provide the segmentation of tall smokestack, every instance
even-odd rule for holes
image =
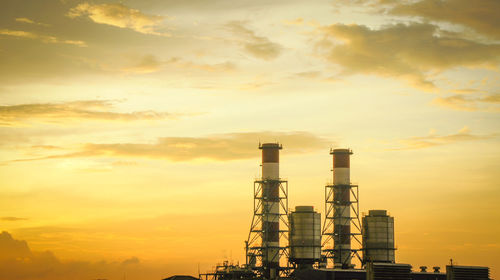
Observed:
[[[262,151],[262,199],[263,203],[262,214],[262,255],[265,278],[272,279],[276,278],[279,271],[279,253],[280,246],[279,241],[280,201],[279,155],[279,151],[283,147],[278,143],[265,143],[258,146]]]
[[[350,156],[352,151],[348,149],[333,149],[330,154],[333,155],[333,185],[335,206],[334,223],[334,233],[333,237],[334,241],[334,266],[340,268],[348,268],[352,267],[351,260],[351,202],[350,195],[351,191],[350,178]]]

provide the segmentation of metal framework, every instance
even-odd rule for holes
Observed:
[[[351,231],[349,234],[350,242],[355,241],[356,247],[358,248],[351,248],[350,252],[347,252],[351,257],[356,256],[360,262],[362,262],[362,258],[359,253],[362,247],[362,243],[360,239],[361,233],[361,225],[359,207],[359,190],[357,185],[325,185],[325,217],[322,234],[323,238],[322,245],[323,251],[328,261],[328,266],[333,268],[334,257],[339,254],[343,254],[342,250],[335,250],[333,245],[337,242],[340,242],[340,237],[335,234],[334,229],[334,220],[340,220],[341,213],[338,209],[346,205],[341,203],[339,197],[344,197],[345,192],[350,192],[352,199],[348,202],[353,214],[348,222],[351,226]],[[347,264],[343,264],[343,268],[348,268]],[[344,227],[339,227],[340,231]]]
[[[224,263],[216,266],[213,272],[205,273],[201,274],[200,272],[198,278],[201,280],[219,280],[240,279],[255,279],[255,275],[253,271],[245,267],[242,267],[237,264],[235,265],[226,261],[222,262]]]
[[[263,265],[263,254],[268,251],[264,249],[262,239],[267,229],[262,227],[263,224],[269,224],[267,223],[262,223],[262,217],[270,211],[264,207],[264,200],[269,205],[270,202],[265,198],[270,195],[262,192],[264,192],[263,184],[279,184],[279,201],[273,203],[279,203],[280,210],[279,217],[280,230],[279,231],[279,241],[286,241],[286,244],[280,244],[278,252],[279,256],[278,257],[280,265],[279,272],[281,277],[285,277],[289,275],[291,267],[288,261],[289,256],[288,243],[288,234],[289,230],[288,217],[288,182],[281,180],[256,180],[254,183],[254,199],[253,216],[247,241],[245,242],[246,248],[246,265],[256,271],[257,274],[262,276],[266,268]]]

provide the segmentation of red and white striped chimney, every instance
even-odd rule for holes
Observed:
[[[265,269],[265,275],[268,279],[272,279],[276,278],[279,271],[279,232],[280,210],[280,200],[279,155],[279,151],[283,147],[278,143],[265,143],[259,146],[262,151],[262,195],[263,199],[262,220],[262,230],[263,234],[262,239],[263,265]]]
[[[334,220],[334,266],[340,268],[347,268],[351,267],[351,206],[350,195],[351,191],[350,178],[350,156],[353,152],[348,149],[335,149],[330,152],[333,156],[333,178],[335,207]]]

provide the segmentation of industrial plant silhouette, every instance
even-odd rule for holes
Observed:
[[[211,280],[252,279],[345,280],[489,280],[489,267],[454,265],[452,261],[446,266],[445,271],[436,266],[430,271],[424,266],[415,272],[410,264],[397,263],[396,258],[394,220],[385,209],[368,210],[368,214],[360,215],[358,186],[351,184],[350,173],[350,158],[353,153],[351,149],[331,149],[330,154],[333,158],[333,182],[324,187],[325,199],[325,216],[322,223],[321,214],[314,210],[313,206],[296,206],[294,210],[289,210],[288,182],[281,179],[279,171],[281,143],[258,144],[262,154],[262,176],[254,182],[253,193],[253,216],[248,237],[246,241],[246,260],[244,265],[234,264],[226,261],[210,272],[199,274],[199,279]],[[187,276],[173,276],[165,279],[194,279]]]

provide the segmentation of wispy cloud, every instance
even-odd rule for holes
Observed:
[[[445,135],[438,135],[435,130],[431,130],[428,136],[418,137],[414,137],[403,139],[399,141],[400,147],[393,149],[394,150],[399,150],[420,149],[451,144],[462,142],[466,142],[483,140],[492,138],[496,136],[496,134],[484,135],[480,135],[472,134],[467,126],[465,126],[456,133]]]
[[[27,220],[27,218],[23,218],[17,217],[7,216],[9,217],[0,217],[0,220],[3,221],[11,221],[13,222],[18,221]]]
[[[127,28],[144,34],[148,34],[164,36],[168,36],[171,34],[164,32],[160,32],[161,24],[166,18],[164,16],[152,15],[147,15],[136,9],[130,8],[120,3],[104,4],[93,4],[86,2],[78,5],[70,10],[67,14],[70,18],[83,17],[87,17],[96,23],[105,24],[122,28]]]
[[[284,20],[281,22],[285,25],[290,26],[302,26],[317,27],[320,25],[316,20],[312,20],[306,21],[302,18],[299,18],[301,17],[290,20]]]
[[[127,113],[116,112],[112,111],[115,102],[107,100],[88,100],[84,101],[77,101],[61,103],[41,103],[14,105],[10,105],[0,106],[0,126],[13,126],[36,122],[65,123],[73,121],[89,120],[112,121],[160,120],[161,119],[173,119],[179,117],[179,114],[151,111],[142,111]]]
[[[28,18],[23,17],[17,18],[16,17],[15,21],[18,22],[26,23],[35,25],[46,26],[46,27],[51,25],[43,23],[40,22],[37,22]]]
[[[451,91],[457,94],[470,94],[481,93],[482,91],[478,89],[470,88],[464,88],[460,89],[455,89]]]
[[[169,59],[165,60],[159,60],[156,56],[150,55],[145,55],[137,59],[133,59],[136,61],[132,65],[121,68],[121,71],[129,73],[143,74],[148,73],[156,72],[162,70],[163,67],[171,66],[176,68],[192,70],[199,70],[209,72],[227,72],[232,71],[236,69],[236,65],[233,63],[228,61],[219,63],[215,63],[211,64],[207,63],[197,63],[178,57],[173,57]]]
[[[76,40],[71,40],[61,39],[54,36],[37,34],[32,32],[24,31],[20,30],[0,29],[0,35],[21,38],[30,39],[34,39],[42,41],[43,43],[47,43],[58,44],[56,43],[64,44],[77,45],[75,46],[85,47],[87,46],[85,42],[84,41]]]
[[[304,19],[299,17],[300,18],[298,18],[291,20],[283,20],[282,22],[286,25],[304,25],[305,22]]]
[[[432,104],[456,110],[465,111],[477,111],[496,112],[500,112],[500,94],[473,95],[456,94],[449,96],[445,97],[441,97],[435,98],[432,102]]]
[[[197,63],[178,57],[174,57],[164,60],[160,59],[153,55],[148,54],[148,55],[130,57],[131,63],[128,65],[120,68],[119,70],[126,73],[141,74],[146,74],[160,71],[168,67],[172,67],[180,69],[193,70],[199,70],[209,72],[227,72],[235,70],[237,68],[234,63],[227,61],[219,63]]]
[[[280,55],[283,50],[283,48],[280,44],[272,42],[267,38],[262,36],[258,36],[256,33],[245,26],[244,22],[238,21],[233,21],[225,25],[228,29],[240,38],[240,43],[244,48],[246,52],[255,57],[260,59],[267,60],[271,60],[276,58]]]
[[[32,149],[47,150],[59,150],[64,148],[58,146],[52,145],[32,145],[31,147]]]
[[[500,60],[500,44],[487,44],[449,36],[438,36],[439,28],[435,25],[424,23],[412,23],[408,24],[400,24],[388,25],[378,29],[372,29],[366,26],[353,24],[352,25],[334,24],[320,29],[323,35],[330,39],[341,40],[341,45],[332,41],[323,42],[318,48],[324,51],[323,55],[331,62],[342,66],[344,74],[371,74],[402,79],[417,87],[429,90],[435,90],[435,85],[428,77],[430,72],[437,72],[461,66],[472,67],[497,67]]]
[[[319,78],[320,78],[322,73],[319,71],[307,71],[303,72],[299,72],[294,74],[293,77],[308,78],[312,79]]]
[[[170,59],[165,62],[166,64],[175,66],[180,68],[193,69],[201,70],[211,72],[225,72],[232,71],[236,69],[236,65],[233,63],[228,61],[219,63],[212,64],[204,63],[195,63],[191,61],[185,60],[178,57],[175,57]]]
[[[160,61],[156,56],[150,55],[145,55],[141,57],[138,60],[130,66],[123,67],[121,70],[125,72],[131,73],[142,74],[150,73],[159,71],[164,63],[165,62]]]
[[[82,146],[81,149],[75,152],[38,158],[14,160],[18,162],[26,161],[67,158],[88,157],[132,157],[156,159],[164,159],[174,161],[187,161],[199,159],[205,159],[219,161],[223,161],[245,159],[257,157],[256,148],[256,144],[260,141],[278,141],[283,144],[286,148],[287,153],[304,153],[327,148],[332,143],[323,138],[307,132],[250,132],[246,133],[235,133],[221,134],[204,137],[169,137],[159,138],[157,142],[152,144],[132,143],[123,143],[97,144],[89,143]]]

